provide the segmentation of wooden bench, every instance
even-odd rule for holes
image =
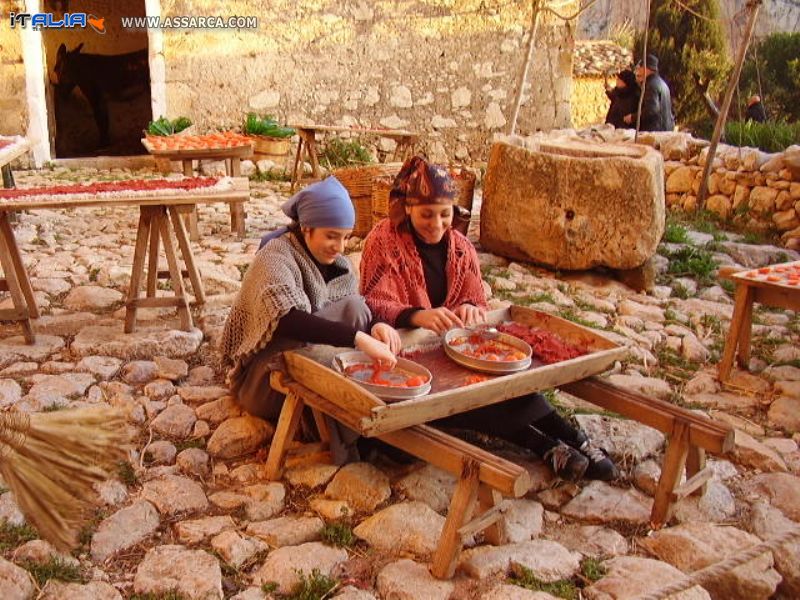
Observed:
[[[722,454],[734,449],[734,432],[730,425],[713,420],[667,402],[652,398],[611,384],[598,377],[591,377],[580,381],[560,386],[561,390],[590,402],[654,428],[668,436],[668,442],[661,468],[661,474],[654,497],[654,502],[651,514],[651,524],[653,528],[661,528],[669,519],[673,503],[693,493],[702,495],[713,472],[705,464],[705,451]],[[685,470],[687,480],[683,485],[679,484]]]
[[[379,439],[455,475],[458,479],[450,504],[444,526],[432,562],[432,573],[439,578],[452,578],[464,542],[482,530],[487,541],[496,544],[505,544],[505,530],[501,521],[510,504],[502,496],[521,497],[531,488],[530,474],[522,467],[427,425],[417,425],[379,436]],[[357,420],[348,412],[276,370],[271,376],[271,386],[286,395],[270,448],[266,468],[267,479],[280,479],[305,406],[310,406],[323,444],[328,444],[330,437],[323,414],[328,415],[352,429],[358,429]]]

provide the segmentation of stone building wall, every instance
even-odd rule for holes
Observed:
[[[591,125],[604,122],[610,102],[605,92],[605,84],[603,76],[586,76],[574,78],[571,97],[571,116],[574,127],[581,128]]]
[[[195,120],[198,130],[239,125],[247,111],[271,112],[284,121],[416,129],[424,134],[423,148],[435,159],[469,162],[485,158],[491,136],[506,127],[530,21],[530,3],[499,3],[476,0],[294,1],[282,0],[266,3],[256,0],[161,0],[161,15],[255,15],[260,21],[258,30],[167,30],[163,31],[164,82],[169,115],[187,114]],[[529,95],[521,111],[518,129],[524,132],[569,126],[573,39],[571,29],[548,13],[540,24],[534,60],[529,73]],[[0,123],[7,123],[24,103],[24,94],[9,97],[7,108],[0,112]],[[559,12],[570,13],[578,7],[576,1]],[[24,125],[5,133],[24,133]],[[5,47],[1,59],[7,60]]]
[[[13,30],[8,26],[6,11],[2,10],[0,14],[2,18],[0,25],[0,135],[25,134],[27,119],[27,105],[25,99],[25,71],[23,59],[21,37],[18,30]],[[13,0],[6,4],[9,10],[18,11],[24,6],[20,0]]]

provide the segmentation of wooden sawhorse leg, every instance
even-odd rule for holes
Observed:
[[[301,178],[298,172],[301,168],[301,164],[302,152],[304,141],[303,135],[298,132],[299,134],[298,144],[296,153],[295,160],[292,172],[292,176],[290,188],[290,193],[293,193],[296,186],[300,178]]]
[[[187,230],[188,229],[191,240],[196,241],[200,239],[199,228],[199,219],[196,204],[191,212],[187,212],[184,216]],[[183,173],[185,177],[193,177],[193,159],[182,159],[183,169]]]
[[[131,276],[126,306],[125,333],[131,333],[135,330],[137,308],[146,307],[177,307],[181,330],[190,331],[193,325],[186,294],[171,235],[172,228],[167,217],[167,209],[163,206],[140,206],[140,215]],[[157,252],[159,247],[159,238],[164,247],[174,297],[162,297],[148,296],[144,298],[139,297],[147,254]],[[157,276],[157,259],[151,255],[148,267],[148,290],[154,287]]]
[[[195,304],[202,305],[206,302],[206,297],[201,277],[196,265],[188,236],[180,215],[194,212],[196,209],[196,205],[175,205],[168,208],[169,215],[174,229],[179,249],[184,261],[186,268],[186,273],[191,283],[195,298]]]
[[[0,283],[0,289],[5,289],[10,292],[14,308],[0,311],[0,319],[7,320],[19,321],[21,326],[24,338],[28,344],[36,343],[30,319],[39,317],[39,314],[32,288],[10,224],[8,211],[1,211],[0,216],[0,261],[5,277]]]
[[[275,481],[281,478],[288,449],[296,434],[304,406],[303,400],[290,390],[285,399],[271,443],[266,465],[265,473],[268,480]]]
[[[749,345],[752,314],[752,308],[754,292],[752,287],[743,283],[737,283],[735,294],[735,304],[729,331],[727,336],[723,355],[718,367],[718,378],[723,383],[729,379],[735,357],[737,353],[737,348],[741,342],[745,342],[747,346],[743,353],[747,355],[749,361]]]
[[[246,216],[242,202],[229,202],[230,209],[231,227],[231,231],[237,234],[240,239],[244,237],[246,232],[245,227],[245,218]],[[232,177],[241,177],[241,159],[238,157],[232,157],[230,160],[230,173]]]

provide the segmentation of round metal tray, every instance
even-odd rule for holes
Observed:
[[[445,354],[458,364],[472,370],[490,374],[506,374],[521,371],[530,367],[532,360],[532,349],[525,341],[504,333],[493,333],[489,339],[509,345],[525,353],[526,359],[514,361],[491,361],[468,356],[451,346],[451,341],[459,337],[465,337],[477,333],[481,333],[480,329],[451,329],[443,335],[443,345]]]
[[[431,391],[432,374],[428,369],[421,365],[408,359],[398,358],[397,367],[401,370],[412,374],[426,377],[427,383],[414,387],[394,387],[375,384],[363,381],[346,373],[345,368],[357,364],[371,363],[372,359],[366,354],[360,351],[348,351],[336,355],[333,360],[333,368],[342,375],[357,383],[375,395],[385,399],[402,400],[416,398],[427,394]]]

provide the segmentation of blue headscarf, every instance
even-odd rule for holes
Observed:
[[[331,176],[324,180],[306,187],[286,201],[281,207],[284,213],[302,227],[352,229],[355,224],[355,213],[353,205],[347,190],[335,177]],[[288,227],[282,227],[263,236],[259,248],[263,247],[267,242],[280,236],[288,231]]]

